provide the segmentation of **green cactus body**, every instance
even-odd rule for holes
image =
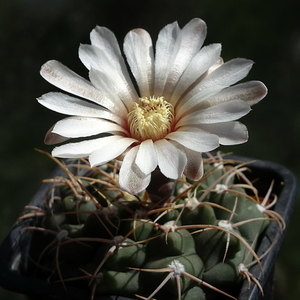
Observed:
[[[142,241],[152,237],[153,235],[154,228],[152,224],[151,223],[147,223],[147,219],[146,221],[134,220],[128,220],[121,223],[120,230],[121,234],[126,235],[130,232],[129,238],[130,238],[136,241]]]
[[[96,285],[95,294],[109,294],[113,295],[117,294],[121,294],[124,296],[130,297],[138,292],[139,288],[139,272],[134,270],[128,270],[125,272],[116,271],[110,270],[106,270],[104,267],[102,271],[99,275],[101,279],[100,278],[100,283]]]
[[[198,183],[186,182],[184,178],[175,184],[173,195],[161,203],[152,203],[146,191],[134,197],[117,188],[115,177],[110,181],[111,174],[118,174],[112,163],[98,172],[84,165],[83,171],[88,169],[91,180],[78,179],[78,184],[72,189],[67,185],[60,188],[60,200],[55,201],[50,212],[40,222],[40,226],[44,225],[47,231],[43,234],[46,238],[39,253],[37,249],[39,242],[33,242],[35,248],[31,251],[39,265],[56,265],[56,274],[46,275],[56,281],[65,281],[65,284],[80,284],[86,289],[91,289],[91,295],[115,294],[133,298],[137,295],[144,297],[152,296],[156,299],[178,299],[178,289],[182,300],[218,299],[220,292],[207,287],[205,283],[225,292],[236,294],[243,278],[239,268],[240,264],[249,265],[255,258],[254,251],[261,235],[270,221],[257,204],[257,198],[246,192],[254,190],[252,186],[245,190],[245,184],[239,185],[237,173],[238,167],[226,165],[221,161],[205,164],[205,175]],[[39,271],[38,276],[45,273],[46,266]],[[41,240],[41,232],[33,233]]]
[[[203,274],[203,280],[220,289],[225,291],[229,291],[235,287],[235,286],[240,280],[241,279],[238,272],[236,265],[230,262],[219,262]]]
[[[200,287],[196,286],[190,289],[185,293],[183,294],[182,299],[183,300],[205,300],[206,298],[204,291]]]
[[[170,272],[156,272],[156,270],[167,268],[174,262],[179,262],[183,266],[185,271],[190,274],[197,277],[201,277],[204,269],[203,263],[199,256],[195,253],[191,254],[178,256],[172,256],[166,257],[148,262],[144,265],[144,269],[152,270],[152,272],[141,272],[140,277],[140,283],[144,286],[146,290],[151,291],[155,289],[164,279]],[[166,291],[173,295],[177,295],[177,284],[175,276],[172,276],[165,285],[161,291]],[[183,292],[192,287],[195,286],[196,283],[189,278],[184,276],[180,276],[180,287]]]
[[[209,229],[195,234],[193,234],[196,246],[197,252],[203,260],[205,264],[206,269],[208,270],[216,264],[221,261],[225,258],[232,258],[240,249],[240,241],[234,236],[230,234],[225,233],[217,229]],[[226,246],[228,249],[226,253]]]
[[[128,267],[139,268],[143,266],[146,260],[146,256],[145,245],[136,243],[132,240],[128,238],[121,242],[121,246],[118,246],[112,253],[105,262],[104,266],[109,270],[120,271],[124,272],[128,271]],[[104,245],[99,248],[98,252],[102,254],[107,252],[111,246],[107,245]]]
[[[258,233],[262,232],[268,224],[268,220],[257,220],[265,217],[262,213],[257,207],[256,202],[252,201],[241,195],[242,194],[246,194],[245,190],[241,188],[235,188],[233,192],[224,192],[219,194],[211,195],[209,201],[215,203],[219,204],[227,209],[232,210],[236,202],[237,203],[234,216],[233,214],[232,222],[235,223],[247,220],[253,219],[253,222],[252,222],[239,226],[239,230],[244,238],[250,243],[254,242],[257,237]],[[222,220],[226,220],[230,217],[230,212],[221,209],[217,209],[216,214],[217,218]],[[239,193],[241,194],[236,194],[235,192]]]
[[[149,255],[156,257],[167,256],[175,256],[185,254],[185,255],[195,253],[195,243],[191,233],[184,229],[176,231],[163,232],[158,235],[155,239],[151,240],[148,244],[148,251]]]
[[[207,203],[202,203],[202,205],[197,206],[194,208],[190,208],[186,207],[183,211],[181,219],[183,224],[187,225],[200,224],[204,225],[215,224],[216,220],[216,218],[214,210],[212,206],[205,204]]]

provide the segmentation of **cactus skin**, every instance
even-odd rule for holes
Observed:
[[[220,161],[217,165],[215,160],[205,165],[206,176],[197,183],[182,180],[175,182],[174,195],[163,203],[152,203],[146,191],[134,197],[118,189],[112,174],[117,173],[113,163],[100,170],[90,169],[84,164],[82,170],[88,169],[90,180],[70,175],[78,183],[73,190],[63,180],[56,200],[48,199],[53,205],[47,204],[48,213],[43,217],[35,217],[35,227],[45,228],[45,242],[41,243],[41,249],[37,250],[38,243],[34,243],[35,249],[30,251],[37,263],[35,275],[39,277],[44,276],[51,282],[61,282],[65,285],[79,285],[86,289],[91,289],[91,296],[113,294],[133,298],[137,295],[159,299],[176,299],[189,300],[222,299],[227,297],[208,287],[205,283],[235,296],[244,277],[239,272],[239,264],[249,264],[256,256],[250,249],[255,249],[257,242],[269,223],[267,216],[257,208],[257,198],[249,196],[245,187],[237,184],[237,178],[243,166],[235,168]],[[170,267],[176,261],[184,267],[178,274]],[[40,239],[41,234],[33,230],[33,238]],[[160,285],[169,274],[169,280]],[[244,224],[238,224],[246,220],[251,220]]]

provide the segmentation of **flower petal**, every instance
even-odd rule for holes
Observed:
[[[90,154],[91,153],[99,148],[117,141],[122,137],[116,136],[107,136],[109,137],[105,137],[89,140],[73,143],[69,143],[61,146],[55,147],[52,152],[52,156],[56,157],[67,158],[79,158],[89,156]]]
[[[90,36],[91,44],[98,47],[100,49],[116,64],[115,67],[119,67],[124,68],[125,72],[127,72],[125,63],[120,50],[119,44],[113,32],[107,28],[105,27],[97,26],[91,31]]]
[[[263,83],[258,81],[251,81],[232,86],[227,88],[220,86],[213,86],[205,89],[199,93],[195,95],[190,99],[183,103],[177,111],[176,116],[176,120],[194,111],[217,105],[221,103],[228,102],[234,100],[242,100],[246,102],[251,106],[257,103],[265,97],[267,93],[267,89]]]
[[[155,76],[154,95],[163,95],[163,92],[171,62],[174,56],[173,51],[175,43],[180,31],[180,29],[177,22],[173,22],[173,23],[166,25],[159,33],[155,49]]]
[[[66,141],[70,139],[69,138],[61,136],[52,132],[54,125],[48,130],[48,132],[46,134],[44,139],[44,143],[47,145],[51,145],[61,143]]]
[[[120,65],[120,61],[123,61],[124,58],[113,55],[104,51],[100,48],[96,46],[92,45],[81,45],[79,49],[79,56],[81,60],[84,64],[89,70],[94,69],[99,71],[106,76],[109,80],[109,88],[113,91],[118,90],[118,94],[123,94],[122,100],[128,108],[132,103],[132,99],[137,99],[137,94],[131,80],[127,70]],[[101,83],[102,76],[98,78],[94,77],[93,85],[95,85],[98,79],[100,85]]]
[[[203,44],[204,40],[206,36],[206,30],[207,30],[205,22],[200,19],[195,18],[185,25],[181,31],[179,37],[176,42],[175,49],[178,49],[173,61],[171,63],[168,76],[164,90],[164,95],[171,96],[178,82],[184,71]]]
[[[85,137],[94,135],[106,132],[108,133],[119,132],[126,134],[128,132],[124,128],[117,124],[109,121],[97,118],[75,117],[69,117],[71,118],[66,118],[57,122],[54,126],[52,132],[65,137],[72,138]]]
[[[213,86],[206,88],[190,98],[185,101],[181,101],[178,106],[175,107],[175,122],[176,122],[181,118],[186,115],[204,108],[206,108],[204,103],[207,103],[206,99],[210,99],[221,91],[226,87],[223,86]]]
[[[100,145],[97,150],[93,151],[90,155],[89,157],[89,161],[92,167],[97,166],[98,166],[118,157],[120,155],[133,143],[137,141],[136,140],[132,138],[126,138],[118,136],[118,140],[111,140],[111,142],[104,145]]]
[[[186,167],[184,171],[184,175],[193,180],[199,180],[203,175],[203,161],[201,152],[194,151],[190,149],[186,148],[185,147],[185,151],[187,158],[187,163]]]
[[[149,184],[151,179],[151,174],[144,174],[139,168],[136,164],[136,157],[139,149],[139,145],[129,150],[123,160],[119,174],[119,184],[122,189],[132,194],[136,194],[140,192],[146,188]]]
[[[106,97],[98,90],[88,81],[71,70],[59,62],[54,60],[52,60],[45,63],[42,67],[40,73],[42,77],[55,86],[65,91],[84,98],[94,102],[108,109],[112,109],[112,107],[117,114],[118,110],[115,105],[110,99]]]
[[[181,144],[175,141],[172,141],[172,145],[173,144],[179,149],[183,152],[184,152],[187,158],[187,163],[183,173],[186,176],[190,179],[195,180],[199,180],[203,175],[203,164],[202,153],[197,151],[195,151],[185,147]]]
[[[126,36],[124,42],[124,52],[131,70],[136,80],[139,87],[141,97],[148,97],[153,94],[154,72],[154,57],[152,41],[150,36],[146,30],[140,29],[136,29],[129,32]]]
[[[133,103],[133,100],[137,98],[137,94],[134,99],[130,93],[129,95],[126,89],[121,89],[117,82],[112,83],[112,79],[107,72],[100,71],[93,68],[91,68],[89,74],[90,79],[93,85],[98,89],[102,91],[103,95],[106,95],[106,97],[110,98],[115,105],[116,109],[121,112],[123,116],[127,114]],[[116,110],[113,107],[112,111]]]
[[[162,139],[164,140],[159,140],[154,143],[155,148],[157,153],[158,163],[160,169],[163,174],[167,177],[173,179],[178,179],[182,174],[187,162],[186,154],[180,150],[169,141]]]
[[[156,45],[155,70],[155,89],[154,91],[155,95],[162,95],[166,97],[171,96],[176,85],[180,77],[191,60],[201,47],[206,36],[206,23],[200,19],[196,18],[187,23],[181,30],[178,26],[177,22],[167,25],[160,31]]]
[[[219,140],[218,136],[210,133],[205,132],[198,128],[185,126],[178,129],[177,131],[169,133],[166,137],[166,139],[170,139],[180,144],[189,149],[199,152],[205,152],[213,150],[219,146]]]
[[[216,85],[229,86],[237,82],[245,77],[248,73],[252,67],[253,61],[246,59],[241,58],[237,58],[229,61],[223,64],[211,73],[200,83],[198,88],[201,89],[208,86]]]
[[[177,101],[181,97],[183,92],[187,91],[187,89],[198,81],[202,79],[202,75],[219,59],[221,51],[221,44],[213,44],[208,46],[203,47],[193,58],[182,75],[180,79],[170,100],[170,103],[175,106]]]
[[[242,79],[247,75],[253,64],[253,61],[246,59],[241,58],[237,58],[220,65],[218,63],[216,69],[215,67],[213,71],[209,71],[208,75],[204,77],[205,78],[198,83],[195,87],[188,92],[182,100],[183,103],[188,99],[205,89],[212,86],[218,86],[227,87],[237,82]]]
[[[152,140],[149,139],[142,142],[139,147],[139,150],[136,156],[136,160],[135,162],[142,172],[146,174],[150,174],[156,168],[158,163],[156,151]]]
[[[115,114],[100,106],[62,93],[56,92],[50,92],[43,95],[37,99],[39,103],[51,110],[64,114],[69,115],[79,116],[86,117],[96,117],[110,120],[119,124],[122,126],[125,126],[126,122],[125,120]]]
[[[223,90],[219,93],[210,98],[206,99],[207,104],[208,103],[207,107],[218,104],[223,102],[227,102],[233,100],[243,100],[247,102],[251,106],[257,103],[266,96],[267,92],[267,88],[262,82],[256,81],[248,81],[250,82],[241,83],[227,88]]]
[[[185,126],[197,124],[208,124],[225,122],[237,120],[251,111],[250,107],[245,101],[239,100],[231,100],[233,101],[223,103],[210,107],[196,111],[192,113],[186,115],[180,119],[176,126],[178,128],[182,126]]]
[[[204,74],[203,79],[206,77],[222,65],[224,64],[223,58],[221,57],[207,70],[208,71]]]
[[[101,71],[106,74],[110,74],[106,77],[112,78],[111,85],[117,85],[116,79],[118,79],[119,83],[126,86],[130,91],[131,94],[136,96],[135,90],[132,84],[129,73],[128,71],[117,40],[113,32],[105,27],[96,26],[91,32],[90,37],[92,45],[81,45],[79,52],[79,57],[89,70],[92,68]]]
[[[203,124],[199,125],[199,128],[211,134],[215,134],[215,135],[219,136],[219,140],[220,144],[225,145],[231,145],[240,144],[246,142],[248,139],[248,134],[247,127],[243,124],[239,122],[224,122],[226,123],[207,124]]]
[[[84,49],[79,49],[79,56],[85,66],[89,69],[92,67],[101,70],[102,68],[104,71],[108,63],[110,67],[111,67],[117,72],[122,74],[126,80],[130,81],[129,79],[130,77],[117,40],[113,32],[105,27],[96,26],[91,32],[90,37],[92,45],[80,45]],[[85,49],[88,51],[87,56],[81,51]],[[98,58],[94,60],[90,58]]]

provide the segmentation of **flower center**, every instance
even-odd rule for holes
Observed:
[[[139,102],[135,103],[135,107],[128,114],[128,123],[130,128],[130,132],[133,137],[141,141],[148,139],[157,140],[162,138],[171,131],[171,128],[174,116],[173,115],[173,106],[162,97],[145,97],[139,98]]]

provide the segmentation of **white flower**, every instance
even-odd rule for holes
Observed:
[[[226,145],[238,144],[247,141],[247,128],[236,120],[250,112],[250,106],[261,100],[267,93],[266,87],[260,81],[252,81],[231,86],[247,75],[252,66],[252,61],[239,58],[224,63],[220,57],[221,44],[214,44],[202,47],[206,34],[206,24],[200,19],[195,18],[181,29],[176,22],[166,25],[159,33],[154,53],[152,41],[148,33],[142,29],[134,29],[126,35],[124,43],[124,52],[129,66],[138,87],[138,92],[132,81],[114,34],[106,28],[97,26],[91,33],[91,45],[81,45],[79,49],[79,58],[89,71],[89,81],[81,77],[57,61],[49,61],[41,67],[41,75],[53,85],[80,98],[57,92],[48,93],[37,99],[41,104],[54,111],[71,116],[57,122],[48,132],[45,139],[46,144],[54,144],[73,138],[89,138],[78,142],[68,143],[54,148],[52,156],[64,158],[76,158],[89,156],[90,165],[95,166],[103,164],[115,158],[123,160],[119,176],[119,185],[125,190],[134,194],[146,188],[151,180],[151,172],[158,167],[165,177],[176,179],[184,173],[187,177],[196,180],[202,177],[202,161],[201,152],[211,151],[221,144]]]

